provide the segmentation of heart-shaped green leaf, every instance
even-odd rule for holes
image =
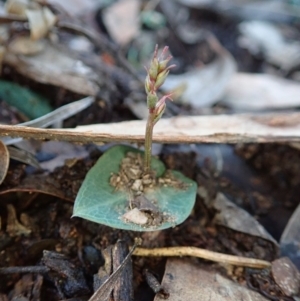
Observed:
[[[195,182],[187,178],[179,172],[172,171],[173,176],[182,183],[184,184],[185,188],[177,188],[170,186],[158,186],[144,194],[148,200],[155,200],[157,208],[162,216],[169,217],[157,225],[151,226],[141,225],[126,221],[122,217],[128,210],[128,195],[123,191],[117,191],[110,185],[110,178],[113,173],[118,174],[121,161],[128,152],[142,152],[129,146],[118,145],[111,148],[103,154],[87,175],[79,191],[74,205],[73,216],[81,217],[85,219],[112,227],[122,229],[138,231],[154,231],[169,228],[181,223],[188,217],[193,207],[195,202],[197,186]],[[165,171],[165,167],[163,163],[154,157],[152,159],[152,169],[155,170],[157,177],[161,177]]]

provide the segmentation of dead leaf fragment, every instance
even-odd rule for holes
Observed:
[[[12,237],[23,235],[27,236],[28,235],[32,232],[30,231],[32,230],[28,229],[19,222],[17,218],[15,209],[13,205],[9,204],[7,206],[8,215],[7,220],[7,225],[6,230],[8,234]]]
[[[230,80],[236,69],[236,65],[235,61],[229,52],[222,47],[215,37],[209,35],[208,41],[213,49],[215,50],[217,57],[209,64],[199,67],[180,75],[174,75],[170,74],[167,78],[162,88],[164,91],[170,91],[186,85],[186,88],[182,96],[183,100],[197,108],[209,106],[219,100],[222,96]]]
[[[256,20],[250,21],[244,21],[239,25],[239,29],[243,35],[243,38],[239,40],[243,47],[248,48],[251,53],[256,54],[263,53],[267,61],[271,63],[280,67],[285,70],[290,70],[294,66],[299,64],[300,60],[300,43],[297,41],[287,41],[282,34],[280,27],[273,24],[269,22]]]
[[[28,273],[28,274],[23,275],[19,281],[15,283],[14,287],[10,294],[11,298],[11,300],[22,301],[26,301],[31,299],[27,298],[28,294],[30,296],[35,282],[33,279],[33,275]],[[43,277],[39,275],[38,278]]]
[[[274,238],[258,223],[256,219],[251,216],[250,214],[227,199],[224,194],[218,193],[214,200],[205,199],[206,205],[214,208],[218,212],[214,218],[214,222],[218,224],[240,232],[246,233],[255,236],[260,237],[272,242],[276,246],[278,245]]]
[[[47,114],[35,119],[19,124],[19,125],[31,127],[44,128],[55,124],[60,123],[67,118],[85,109],[89,106],[94,102],[94,98],[90,97],[87,97],[80,100],[72,102],[63,106],[62,106],[55,110]],[[0,138],[6,145],[14,144],[22,140],[18,138],[12,138],[6,137],[4,138]]]
[[[258,293],[250,290],[225,278],[216,272],[203,270],[200,265],[196,265],[194,261],[178,259],[168,259],[165,272],[162,282],[162,287],[169,295],[168,301],[179,301],[183,300],[204,301],[214,300],[215,301],[227,301],[225,300],[236,301],[246,300],[253,301],[264,301],[268,300]],[[155,297],[154,301],[165,300],[159,294]]]
[[[54,178],[47,175],[29,175],[22,180],[16,181],[18,182],[12,184],[7,187],[1,187],[0,192],[0,196],[9,193],[20,192],[37,193],[41,193],[54,196],[68,201],[73,201],[77,192],[73,192],[71,187],[66,188],[62,189],[60,186],[59,181]]]
[[[45,7],[35,10],[30,9],[26,9],[26,15],[28,19],[30,28],[31,38],[33,40],[37,40],[43,37],[45,37],[49,30],[53,27],[57,20],[56,16],[46,7]]]
[[[40,40],[34,41],[28,37],[24,36],[21,36],[16,38],[11,41],[8,47],[8,50],[16,54],[20,54],[28,56],[37,54],[44,50],[46,44],[44,40]]]
[[[300,87],[298,82],[278,77],[279,76],[264,74],[258,74],[236,73],[231,79],[226,89],[222,103],[226,104],[235,109],[240,110],[255,110],[277,109],[298,107],[300,104]]]
[[[8,150],[4,143],[0,140],[0,184],[2,183],[6,176],[8,170],[10,157],[9,154]]]
[[[28,0],[8,0],[5,5],[5,8],[7,13],[19,16],[21,16],[25,17],[26,15],[26,8],[28,8],[30,1]]]
[[[44,51],[43,51],[33,56],[22,56],[9,52],[6,53],[4,57],[4,62],[15,68],[20,73],[38,82],[43,83],[50,84],[61,87],[80,94],[91,95],[96,95],[99,89],[96,83],[98,77],[93,70],[82,63],[81,61],[74,59],[68,51],[61,49],[47,41]]]
[[[33,154],[25,150],[24,150],[10,146],[8,146],[8,147],[10,158],[24,163],[32,166],[38,169],[42,168],[41,167],[39,163]]]
[[[115,3],[108,8],[104,10],[103,15],[103,20],[106,26],[108,31],[114,40],[120,45],[125,45],[129,42],[139,33],[139,10],[140,2],[137,0],[124,0]]]

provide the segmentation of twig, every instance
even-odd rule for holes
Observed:
[[[138,245],[140,245],[142,241],[141,240],[140,238],[135,239],[135,243],[123,261],[119,266],[110,276],[94,293],[88,301],[99,301],[106,300],[108,299],[111,292],[114,287],[117,280],[120,276],[122,272],[130,260],[132,254]]]
[[[153,142],[162,143],[245,143],[300,142],[300,128],[297,123],[300,119],[300,113],[272,113],[268,114],[246,114],[226,115],[177,117],[166,119],[162,119],[155,127],[153,135]],[[21,137],[26,139],[31,138],[39,140],[56,140],[85,143],[116,142],[121,142],[144,143],[145,139],[145,135],[144,130],[146,121],[127,121],[127,122],[82,126],[75,129],[47,129],[33,128],[22,126],[0,125],[0,137]],[[275,120],[280,120],[279,124],[274,123]],[[260,119],[265,122],[257,122]]]
[[[33,273],[44,274],[48,272],[49,272],[49,268],[44,266],[23,266],[21,267],[6,267],[0,268],[0,276],[1,274],[5,274],[26,273]]]
[[[261,269],[270,267],[271,263],[267,261],[253,258],[242,257],[215,252],[209,250],[192,247],[167,247],[165,248],[158,248],[152,249],[140,248],[136,248],[133,255],[138,256],[168,257],[172,256],[180,256],[178,257],[186,256],[190,256],[204,259],[216,262],[254,268]]]

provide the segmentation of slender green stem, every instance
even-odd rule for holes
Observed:
[[[154,123],[155,113],[153,112],[154,113],[149,112],[148,118],[147,121],[145,137],[145,144],[144,149],[145,147],[144,158],[144,171],[146,172],[150,171],[151,166],[152,146],[152,140]]]

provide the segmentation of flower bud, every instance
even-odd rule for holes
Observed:
[[[172,58],[172,56],[170,56],[164,60],[160,61],[159,60],[158,69],[158,73],[159,73],[167,68],[167,65]]]
[[[159,73],[156,79],[154,87],[156,88],[154,89],[158,89],[161,85],[162,86],[165,80],[169,73],[169,69],[168,71],[167,69]]]
[[[147,94],[150,93],[152,84],[151,81],[150,77],[149,76],[148,74],[145,80],[145,90]]]
[[[154,120],[154,125],[160,120],[165,110],[166,106],[166,104],[164,103],[158,108],[157,109]]]
[[[158,59],[155,57],[154,57],[151,62],[148,72],[148,76],[149,75],[151,79],[155,80],[158,74],[159,66],[160,65]]]
[[[171,93],[162,97],[156,104],[155,109],[155,113],[154,124],[161,118],[164,112],[166,107],[166,103],[165,103],[167,99],[168,99],[172,101],[171,95],[172,95]]]
[[[158,103],[158,98],[156,94],[157,93],[148,93],[147,98],[147,105],[148,109],[152,110],[156,108],[156,104]]]

